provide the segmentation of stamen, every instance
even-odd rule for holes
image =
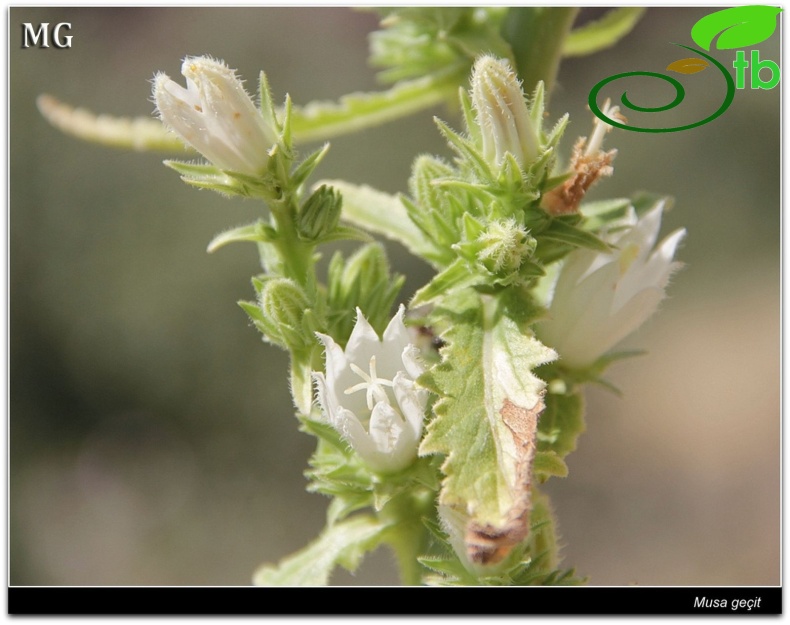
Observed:
[[[371,356],[369,363],[369,373],[366,373],[354,363],[350,363],[351,370],[362,378],[363,382],[359,383],[348,388],[343,393],[347,395],[363,390],[366,390],[366,399],[368,409],[372,410],[375,404],[382,401],[390,405],[389,399],[385,391],[382,386],[393,387],[393,382],[390,380],[379,378],[376,371],[376,356]]]

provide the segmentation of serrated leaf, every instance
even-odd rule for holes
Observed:
[[[497,564],[527,535],[531,492],[531,477],[538,417],[543,407],[543,382],[531,373],[534,368],[555,358],[556,354],[533,337],[525,324],[538,313],[530,303],[511,289],[497,296],[482,295],[471,289],[464,289],[445,298],[433,313],[439,327],[449,328],[440,336],[449,343],[442,351],[444,359],[419,381],[438,390],[440,400],[435,407],[435,418],[429,425],[420,450],[421,454],[440,453],[446,456],[442,469],[444,476],[439,502],[468,517],[465,540],[469,561],[479,565]]]
[[[741,48],[756,45],[769,38],[775,31],[777,24],[776,16],[783,10],[777,7],[758,5],[733,7],[717,11],[702,18],[695,23],[691,30],[691,37],[698,45],[706,50],[710,50],[715,36],[720,35],[716,43],[716,49],[728,49]]]
[[[339,564],[351,572],[357,567],[365,553],[377,547],[387,526],[372,516],[355,516],[325,528],[319,537],[303,549],[280,561],[277,566],[265,565],[259,568],[253,576],[253,583],[258,586],[326,586],[333,569]]]
[[[147,117],[130,118],[96,114],[83,108],[75,108],[46,93],[37,98],[38,109],[48,122],[63,132],[82,140],[102,144],[113,147],[130,149],[138,151],[160,151],[173,153],[194,152],[175,135],[167,130],[160,121]]]
[[[691,57],[689,58],[680,59],[669,64],[666,68],[667,70],[683,74],[693,74],[702,71],[708,67],[709,63],[703,59]]]
[[[366,93],[354,93],[341,97],[339,102],[312,102],[302,107],[294,107],[291,118],[294,140],[298,142],[321,140],[375,126],[413,113],[436,104],[451,101],[455,96],[458,87],[466,78],[468,63],[464,62],[416,79],[401,82],[386,91]]]
[[[646,10],[641,7],[620,7],[609,11],[605,16],[598,20],[593,21],[571,31],[567,36],[563,44],[562,52],[563,56],[581,56],[591,54],[613,46],[633,29]]]

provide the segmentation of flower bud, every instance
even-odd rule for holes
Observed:
[[[337,227],[340,217],[342,205],[342,196],[332,188],[322,184],[308,199],[303,206],[297,218],[297,230],[300,238],[309,241],[314,241],[330,233]]]
[[[532,255],[536,247],[536,240],[520,225],[513,219],[492,221],[485,230],[478,238],[476,242],[482,246],[477,255],[478,260],[493,274],[507,276],[517,272],[525,260]]]
[[[194,148],[219,168],[253,176],[260,175],[267,165],[270,150],[278,139],[276,130],[267,124],[233,70],[224,63],[205,57],[186,57],[182,66],[182,75],[186,78],[187,88],[180,86],[163,73],[157,74],[154,80],[153,96],[161,121],[186,143]]]
[[[375,328],[382,329],[390,318],[391,307],[403,283],[403,277],[391,275],[389,265],[383,248],[379,243],[366,244],[344,261],[338,252],[329,264],[328,296],[330,308],[334,310],[345,310],[350,311],[357,307],[364,310],[368,320]],[[353,317],[349,314],[338,320],[338,325],[333,333],[340,340],[349,335],[353,321]]]
[[[539,146],[539,138],[534,127],[519,80],[506,61],[490,56],[483,56],[477,60],[474,66],[471,81],[471,97],[482,139],[482,149],[484,158],[493,166],[498,168],[502,166],[506,153],[510,153],[524,169],[537,158]]]
[[[274,341],[287,348],[294,350],[307,347],[312,343],[312,337],[306,331],[303,323],[305,312],[308,308],[309,304],[307,297],[299,286],[292,280],[285,278],[274,278],[264,282],[260,291],[259,303],[264,319],[266,333]]]

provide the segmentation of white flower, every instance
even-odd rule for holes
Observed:
[[[186,57],[182,66],[182,74],[186,78],[187,88],[182,87],[161,72],[154,79],[153,97],[162,122],[171,129],[185,142],[200,152],[220,169],[258,176],[268,163],[268,152],[277,141],[277,133],[266,122],[233,70],[222,62],[206,57]]]
[[[663,201],[638,220],[632,208],[626,220],[627,230],[608,239],[617,249],[610,253],[601,253],[582,249],[572,252],[565,260],[556,283],[549,307],[549,319],[539,324],[536,330],[540,340],[558,352],[562,362],[572,367],[583,368],[590,365],[638,327],[654,313],[665,294],[665,289],[671,275],[681,264],[672,261],[677,247],[686,234],[684,229],[677,230],[667,237],[653,250],[659,230],[664,206]]]
[[[402,319],[406,309],[402,306],[390,322],[381,340],[358,308],[357,320],[345,349],[341,349],[331,337],[318,333],[326,352],[326,375],[314,372],[313,377],[317,387],[319,402],[327,419],[371,468],[381,472],[393,472],[407,467],[415,459],[422,430],[428,392],[415,386],[414,380],[423,373],[424,367],[419,359],[419,350],[412,342]]]
[[[528,110],[523,90],[517,77],[510,67],[507,61],[498,59],[492,56],[482,56],[475,62],[471,79],[471,97],[482,136],[483,154],[487,161],[497,167],[501,166],[507,153],[511,153],[522,167],[527,166],[536,159],[538,151],[538,138]]]

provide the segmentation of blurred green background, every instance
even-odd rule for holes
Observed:
[[[377,88],[374,71],[366,65],[367,34],[377,26],[376,15],[342,8],[11,8],[10,13],[10,582],[15,585],[246,585],[258,564],[279,559],[306,544],[323,526],[326,498],[305,494],[303,472],[314,440],[298,432],[287,391],[285,354],[263,343],[235,301],[253,297],[249,278],[258,268],[254,246],[235,245],[208,256],[204,248],[214,233],[255,219],[262,206],[186,187],[157,155],[125,152],[79,142],[54,130],[38,115],[34,99],[43,92],[99,112],[130,116],[151,114],[150,79],[159,69],[176,78],[184,55],[212,54],[239,70],[253,90],[258,71],[265,68],[278,100],[288,91],[297,103]],[[622,399],[593,388],[588,392],[588,430],[569,459],[570,478],[548,482],[563,537],[565,562],[600,585],[759,585],[780,583],[780,88],[762,92],[746,88],[721,118],[691,131],[653,135],[621,131],[610,134],[606,145],[619,148],[614,177],[595,188],[592,198],[615,197],[646,189],[677,198],[663,231],[686,225],[689,237],[679,256],[686,266],[675,278],[660,314],[627,342],[649,350],[649,355],[614,366],[608,378],[625,392]],[[564,152],[592,127],[586,97],[594,83],[616,72],[658,70],[686,54],[668,42],[690,43],[690,26],[713,8],[651,8],[633,33],[616,47],[598,55],[564,61],[549,111],[552,119],[571,112]],[[336,139],[318,177],[338,177],[392,191],[405,191],[411,162],[418,153],[450,154],[431,121],[434,113],[459,126],[455,113],[439,108],[367,132]],[[701,119],[720,104],[722,90],[713,71],[685,78],[689,100],[682,112],[666,112],[667,127],[682,119]],[[21,49],[22,22],[72,22],[72,49]],[[354,576],[339,572],[334,584],[398,583],[388,552],[371,556]],[[403,299],[429,278],[428,267],[391,244],[392,266],[409,276]],[[643,84],[638,93],[648,104],[670,99],[663,85]],[[759,46],[762,58],[780,59],[779,34]],[[716,53],[730,67],[733,50]]]

